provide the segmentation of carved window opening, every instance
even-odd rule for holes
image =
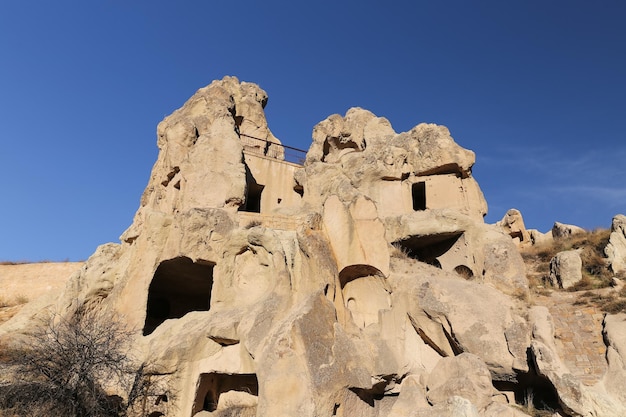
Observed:
[[[419,211],[426,210],[426,186],[425,182],[418,182],[412,184],[412,193],[413,211]]]
[[[213,412],[219,409],[247,407],[255,408],[258,398],[258,382],[256,374],[236,374],[214,373],[204,373],[199,375],[192,414],[193,415],[201,411]]]
[[[149,287],[146,311],[146,318],[143,331],[143,335],[151,334],[158,326],[168,319],[180,318],[190,311],[209,311],[213,278],[213,272],[214,264],[206,262],[193,262],[190,258],[180,257],[169,260],[163,261],[157,268]]]

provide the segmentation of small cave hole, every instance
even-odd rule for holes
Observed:
[[[460,276],[468,280],[471,280],[474,276],[473,272],[468,266],[464,265],[459,265],[453,269]]]
[[[162,185],[166,187],[176,175],[177,174],[180,172],[180,168],[178,166],[174,166],[171,171],[167,174],[166,179],[161,182]]]

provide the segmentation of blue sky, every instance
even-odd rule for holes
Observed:
[[[478,153],[474,171],[491,209],[485,221],[496,222],[512,206],[522,211],[527,227],[547,231],[556,220],[588,228],[609,227],[613,214],[626,212],[626,141],[624,123],[626,106],[626,3],[622,1],[531,0],[519,1],[392,1],[238,2],[134,0],[54,1],[7,0],[0,3],[0,164],[3,174],[0,208],[0,260],[85,260],[99,244],[114,241],[130,224],[157,155],[155,128],[158,122],[185,102],[196,90],[227,74],[259,84],[270,96],[266,111],[271,130],[287,145],[308,149],[312,127],[332,113],[344,114],[352,106],[363,107],[389,119],[398,133],[424,121],[447,125],[457,143]]]

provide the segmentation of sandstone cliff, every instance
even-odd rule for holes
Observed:
[[[227,415],[290,416],[519,416],[532,391],[536,406],[558,410],[564,415],[625,416],[623,395],[601,384],[589,388],[574,377],[557,354],[552,319],[546,309],[528,307],[528,286],[523,261],[513,241],[500,227],[483,223],[488,206],[471,172],[475,154],[457,145],[445,127],[422,123],[408,132],[396,133],[388,121],[358,107],[326,119],[313,128],[313,140],[302,166],[285,160],[284,149],[268,128],[263,111],[268,96],[258,86],[227,77],[201,89],[157,127],[159,155],[131,227],[121,236],[121,243],[101,245],[69,283],[52,309],[67,316],[77,311],[110,310],[134,331],[133,344],[148,371],[163,376],[173,394],[167,403],[151,404],[153,415],[192,416]],[[41,300],[0,327],[0,338],[7,340],[25,334],[52,310],[49,302]],[[623,320],[615,319],[606,327],[610,363],[606,381],[624,380]]]

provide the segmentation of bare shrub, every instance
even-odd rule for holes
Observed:
[[[111,417],[126,416],[136,409],[141,400],[152,395],[156,386],[147,373],[144,365],[137,366],[130,352],[131,333],[118,321],[106,314],[80,312],[69,318],[53,315],[27,342],[13,346],[3,356],[4,365],[12,370],[11,384],[0,386],[0,409],[16,411],[21,415],[55,415],[89,417]]]
[[[244,228],[245,229],[250,229],[254,227],[262,226],[262,222],[259,220],[253,220],[246,224]]]
[[[626,299],[622,298],[618,299],[616,299],[608,301],[607,303],[603,304],[602,309],[605,312],[611,314],[618,314],[616,313],[626,312]]]

